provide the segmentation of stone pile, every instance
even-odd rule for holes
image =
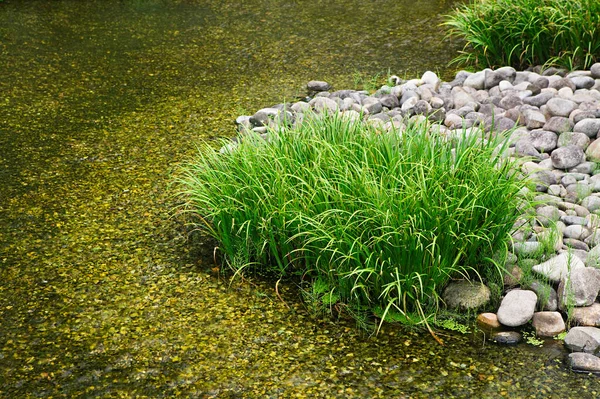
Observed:
[[[574,370],[600,372],[600,321],[600,305],[597,301],[600,285],[600,142],[600,63],[596,63],[589,70],[569,72],[553,68],[545,70],[518,71],[510,67],[474,72],[459,71],[452,82],[442,82],[434,72],[425,72],[420,79],[404,81],[396,77],[372,95],[365,91],[347,90],[331,91],[331,86],[325,82],[313,81],[308,83],[309,96],[305,100],[262,109],[251,116],[239,116],[236,121],[241,134],[259,134],[267,138],[269,128],[276,129],[301,123],[307,111],[340,115],[352,119],[362,119],[382,129],[401,131],[408,119],[429,123],[433,132],[451,137],[460,133],[484,130],[489,133],[512,131],[506,156],[521,158],[521,173],[535,181],[535,209],[524,210],[535,215],[524,214],[513,235],[512,250],[506,263],[505,295],[497,312],[479,315],[478,321],[482,328],[495,331],[497,342],[518,343],[520,335],[516,329],[531,325],[539,337],[553,337],[565,331],[566,312],[571,309],[571,328],[565,338],[565,346],[572,351],[567,360]],[[443,299],[454,307],[466,309],[480,307],[489,297],[487,287],[462,283],[462,288],[449,286]],[[521,283],[524,272],[530,270],[538,279],[527,284]],[[237,144],[233,142],[221,151],[229,151]],[[541,261],[541,253],[552,254]]]

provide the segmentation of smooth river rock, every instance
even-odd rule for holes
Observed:
[[[600,346],[600,329],[595,327],[572,327],[566,335],[564,342],[566,347],[573,352],[583,352],[595,354],[597,353]]]
[[[511,327],[515,327],[520,326],[528,322],[533,316],[537,301],[537,296],[533,291],[527,290],[516,289],[507,293],[503,299],[497,313],[498,321],[502,324]]]

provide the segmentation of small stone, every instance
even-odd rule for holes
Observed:
[[[533,271],[545,277],[554,282],[559,282],[568,275],[569,272],[579,268],[585,268],[584,263],[578,258],[567,253],[563,253],[532,267]]]
[[[588,372],[595,373],[600,372],[600,358],[588,353],[579,353],[570,353],[568,356],[568,362],[569,366],[573,371],[580,372]]]
[[[310,91],[315,91],[320,92],[327,91],[331,89],[331,85],[326,82],[322,81],[309,81],[307,85],[307,89]]]
[[[482,313],[477,316],[476,323],[480,329],[487,332],[495,330],[501,328],[501,325],[498,320],[496,314],[492,313]]]
[[[554,116],[549,119],[543,127],[544,130],[550,131],[561,134],[559,133],[570,132],[573,128],[573,122],[569,118],[557,116]]]
[[[600,197],[599,197],[595,195],[590,195],[592,196],[588,196],[583,199],[581,205],[587,209],[591,212],[595,212],[596,210],[600,209]]]
[[[585,242],[572,238],[564,238],[563,241],[564,245],[568,248],[572,249],[585,251],[589,251],[589,247]]]
[[[553,98],[554,98],[554,94],[550,92],[543,92],[539,94],[534,96],[524,98],[523,101],[526,104],[534,106],[539,108],[543,105],[547,104],[547,102]]]
[[[576,76],[570,78],[573,83],[575,84],[577,90],[578,89],[591,89],[595,84],[595,80],[592,78],[588,76]]]
[[[508,272],[504,275],[503,280],[504,285],[507,286],[514,286],[519,284],[523,276],[523,272],[521,268],[516,265],[514,265],[508,268]]]
[[[571,145],[577,146],[584,150],[589,146],[590,140],[588,136],[583,133],[563,132],[559,137],[557,143],[557,147],[565,147]]]
[[[600,79],[600,63],[596,63],[592,65],[590,69],[591,75],[592,78],[596,79]]]
[[[591,306],[583,307],[577,307],[573,308],[572,313],[572,321],[575,325],[584,326],[600,327],[600,303],[595,302]]]
[[[481,90],[484,89],[485,85],[485,69],[484,71],[480,71],[472,74],[467,77],[463,83],[464,88],[465,87],[470,87],[477,90]]]
[[[527,241],[523,242],[513,242],[512,247],[513,252],[519,256],[525,257],[537,254],[540,252],[542,248],[541,243],[532,241]]]
[[[339,106],[337,102],[329,98],[325,97],[314,97],[309,103],[313,108],[316,112],[323,113],[327,113],[331,114],[335,113],[339,110]]]
[[[570,350],[576,352],[582,352],[596,354],[600,346],[600,329],[595,327],[572,327],[566,335],[564,342],[566,347]]]
[[[488,287],[479,282],[473,282],[465,280],[456,281],[450,282],[444,292],[442,297],[448,308],[453,309],[462,309],[466,310],[479,308],[487,303],[490,299],[490,291]]]
[[[556,311],[558,308],[558,299],[556,291],[553,287],[547,284],[535,280],[529,285],[529,289],[535,292],[538,298],[537,308],[546,311]]]
[[[534,313],[533,318],[532,324],[536,331],[536,335],[540,337],[553,337],[565,331],[565,324],[563,319],[560,313],[555,311],[543,311]]]
[[[549,227],[559,220],[560,216],[560,212],[558,208],[554,206],[548,205],[537,208],[536,212],[537,214],[537,219],[540,224],[545,227]]]
[[[574,224],[566,227],[563,232],[564,237],[568,238],[572,238],[578,240],[583,240],[588,237],[592,232],[583,225]]]
[[[548,153],[552,151],[556,148],[558,136],[554,132],[542,130],[535,130],[530,133],[529,140],[537,151]]]
[[[513,331],[502,331],[496,333],[492,335],[491,339],[495,342],[499,344],[508,345],[513,345],[517,344],[522,341],[522,336],[519,332]]]
[[[535,307],[537,302],[537,295],[532,291],[528,290],[514,289],[516,290],[509,291],[503,299],[497,313],[498,319],[501,324],[512,327],[520,326],[528,322],[532,318],[535,311]]]

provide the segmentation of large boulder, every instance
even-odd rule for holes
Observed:
[[[600,329],[595,327],[572,327],[566,335],[564,342],[566,347],[573,352],[583,352],[595,354],[597,353],[600,347]]]
[[[465,280],[461,280],[459,281],[454,281],[449,283],[442,296],[442,298],[448,308],[453,309],[464,309],[462,310],[476,309],[488,303],[490,299],[490,291],[488,287],[479,282],[473,282]]]
[[[540,337],[553,337],[565,331],[565,324],[561,314],[555,311],[544,311],[540,312],[536,312],[533,316],[533,326],[536,331],[536,335]]]

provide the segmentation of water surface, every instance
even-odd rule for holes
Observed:
[[[525,345],[504,349],[474,338],[445,334],[442,348],[426,334],[389,326],[377,337],[363,336],[351,323],[310,317],[291,282],[279,288],[285,304],[276,297],[273,283],[257,279],[231,284],[218,277],[210,242],[186,229],[170,184],[177,165],[193,157],[197,141],[233,135],[233,117],[303,94],[302,86],[310,79],[327,80],[337,88],[359,88],[377,74],[417,75],[429,69],[449,78],[453,72],[445,66],[461,45],[444,40],[440,15],[451,10],[452,1],[244,1],[240,2],[143,0],[31,1],[4,0],[0,6],[0,397],[191,397],[208,398],[319,397],[596,397],[600,391],[596,378],[567,372],[560,343],[548,342],[544,351]]]

